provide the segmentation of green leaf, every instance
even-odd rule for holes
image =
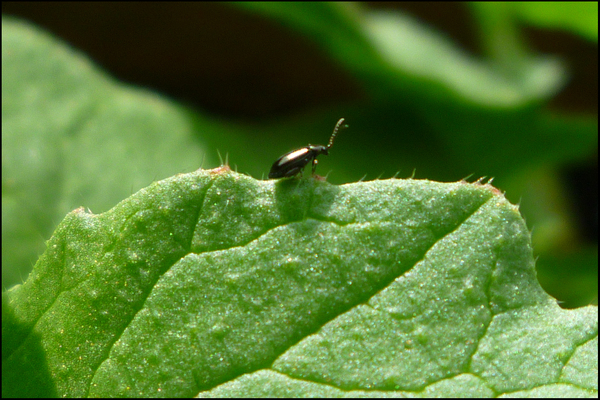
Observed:
[[[449,184],[415,180],[386,180],[335,186],[315,179],[259,181],[223,168],[180,175],[152,184],[103,214],[95,215],[78,208],[60,224],[28,280],[3,295],[3,396],[244,396],[334,396],[349,395],[495,396],[503,394],[597,396],[597,307],[563,310],[541,288],[536,279],[529,234],[517,209],[495,188],[486,184],[460,182]]]
[[[257,177],[265,176],[272,161],[285,152],[303,145],[326,141],[337,118],[346,117],[352,127],[336,143],[334,154],[319,165],[319,173],[333,172],[327,180],[337,183],[354,181],[366,176],[410,175],[412,171],[435,180],[455,180],[468,175],[495,177],[495,182],[519,202],[530,226],[535,228],[536,255],[547,261],[547,249],[572,249],[579,239],[564,185],[560,180],[560,167],[587,160],[597,149],[597,118],[581,114],[563,115],[546,106],[566,75],[557,60],[528,51],[518,30],[517,5],[487,4],[478,19],[482,30],[473,39],[489,38],[491,59],[470,55],[440,31],[400,12],[379,12],[353,4],[329,3],[244,3],[239,6],[223,5],[224,19],[253,9],[255,28],[231,33],[250,37],[265,26],[280,25],[288,41],[295,36],[308,45],[300,58],[315,60],[314,48],[322,49],[315,66],[346,71],[345,84],[360,87],[367,96],[346,98],[332,110],[330,102],[309,111],[292,110],[288,117],[267,119],[262,123],[243,121],[234,123],[186,107],[172,99],[118,82],[83,53],[30,23],[3,16],[2,37],[2,97],[3,203],[2,268],[4,288],[23,281],[44,249],[44,243],[67,212],[82,205],[99,214],[153,181],[198,168],[217,165],[217,148],[244,172]],[[227,69],[219,79],[236,100],[248,101],[248,90],[238,91],[239,85],[260,81],[264,63],[270,63],[269,58],[254,52],[247,59],[224,48],[221,54],[232,53],[245,69],[243,74]],[[597,297],[597,285],[579,285],[570,278],[570,284],[555,274],[547,274],[548,288],[575,289],[566,293],[554,292],[563,300],[576,297],[582,305]],[[584,258],[594,279],[597,275],[597,261],[578,253],[558,269],[571,274]],[[140,48],[152,52],[153,40],[141,33]],[[106,13],[104,27],[114,22],[114,13]],[[198,75],[191,78],[214,81],[214,75]],[[291,87],[298,87],[297,76],[293,72]],[[552,259],[564,259],[561,254],[551,254]],[[565,10],[580,6],[562,4]],[[280,65],[287,65],[291,59],[283,58]],[[123,56],[123,66],[131,61]],[[596,282],[587,275],[581,279]],[[199,53],[192,47],[189,54]]]
[[[47,239],[67,212],[83,204],[96,212],[106,211],[120,201],[155,180],[165,178],[182,171],[192,171],[202,163],[207,136],[215,130],[211,123],[198,114],[192,120],[185,108],[167,102],[152,93],[119,84],[85,58],[49,35],[32,26],[2,17],[2,131],[2,141],[3,271],[13,269],[12,274],[27,273],[43,250],[43,240]],[[14,279],[8,279],[8,286],[12,286]]]
[[[571,31],[589,39],[597,42],[598,36],[598,2],[516,2],[510,5],[519,17],[528,22],[543,28],[560,28]]]
[[[479,18],[488,23],[482,33],[489,35],[488,30],[498,35],[498,45],[504,48],[502,65],[489,60],[475,58],[435,29],[404,13],[370,9],[355,4],[335,3],[295,4],[243,2],[238,5],[283,23],[311,39],[342,66],[360,79],[363,89],[376,97],[383,97],[388,102],[392,96],[399,95],[410,99],[409,104],[413,104],[417,96],[431,102],[432,98],[459,104],[464,107],[464,102],[486,109],[507,109],[527,107],[534,103],[547,99],[563,87],[567,77],[565,66],[555,57],[532,55],[523,51],[520,44],[507,41],[508,31],[515,30],[515,23],[506,9],[512,10],[511,6],[493,4],[473,6]],[[501,25],[502,30],[498,33],[498,27],[489,25]]]

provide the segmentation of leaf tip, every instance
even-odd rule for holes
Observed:
[[[225,174],[233,171],[231,169],[227,163],[216,168],[207,171],[212,175],[218,175]]]

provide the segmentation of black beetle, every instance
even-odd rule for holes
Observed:
[[[348,125],[341,125],[346,121],[342,117],[337,123],[330,138],[328,146],[316,145],[309,145],[303,148],[297,149],[285,154],[275,161],[269,173],[268,177],[271,179],[296,176],[298,173],[302,174],[303,169],[308,163],[312,161],[312,174],[314,175],[317,163],[316,157],[322,154],[328,155],[328,152],[331,147],[339,129],[348,127]]]

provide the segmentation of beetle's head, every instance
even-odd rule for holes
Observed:
[[[312,152],[312,154],[318,155],[323,154],[328,155],[328,147],[320,145],[308,145],[308,149]]]

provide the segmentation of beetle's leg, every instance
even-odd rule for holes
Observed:
[[[284,177],[290,177],[294,176],[298,174],[302,174],[302,169],[297,167],[287,171],[283,176]]]
[[[315,175],[316,167],[318,163],[317,159],[315,157],[312,162],[312,175]]]

